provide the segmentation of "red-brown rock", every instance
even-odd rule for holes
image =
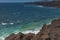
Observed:
[[[45,23],[39,33],[36,34],[36,35],[32,33],[26,34],[21,33],[15,34],[11,34],[10,36],[6,37],[6,39],[4,40],[60,40],[60,19],[55,19],[57,20],[53,20],[51,24],[47,25]]]

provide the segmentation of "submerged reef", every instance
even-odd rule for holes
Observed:
[[[24,34],[20,32],[17,34],[12,34],[5,38],[5,40],[60,40],[60,19],[56,19],[52,21],[51,24],[48,25],[44,24],[41,30],[39,30],[41,31],[36,34],[32,33]]]

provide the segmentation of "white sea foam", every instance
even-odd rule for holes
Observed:
[[[12,25],[15,23],[8,23]]]
[[[4,37],[0,37],[0,40],[4,40]]]
[[[26,30],[22,31],[18,30],[12,31],[14,32],[11,32],[16,34],[20,32],[25,33],[23,34],[31,33],[38,34],[36,33],[40,32],[40,28],[41,30],[43,25],[40,26],[42,27],[37,28],[34,30]],[[0,40],[3,40],[8,36],[4,34],[6,36],[0,37]],[[50,24],[50,23],[51,22],[47,23]],[[11,34],[10,32],[9,36]],[[10,23],[13,24],[15,23]]]
[[[1,25],[9,25],[7,24],[11,25],[15,24],[13,22],[9,23],[6,23],[2,22]]]
[[[21,33],[27,34],[28,33],[32,33],[36,34],[40,31],[38,30],[34,30],[36,31],[31,30],[27,30],[29,31],[25,31]]]
[[[25,34],[30,33],[34,33],[36,34],[40,31],[38,30],[34,30],[36,31],[30,30],[26,30],[28,31],[23,31],[21,32]],[[4,39],[8,36],[4,37],[0,37],[0,40],[6,40]],[[14,33],[16,34],[20,32],[21,31],[15,31]]]
[[[41,31],[39,30],[43,27],[40,27],[40,29],[38,28],[34,30],[28,30],[21,32],[25,34],[32,33],[37,34],[37,33]]]
[[[20,32],[25,33],[23,34],[34,33],[36,34],[40,31],[38,30],[34,30],[36,31],[32,30],[31,30],[21,31],[17,30],[13,32],[16,34]]]
[[[1,25],[7,25],[7,23],[3,23],[2,21]]]
[[[34,29],[36,30],[27,30],[23,31],[17,30],[12,33],[18,34],[17,33],[21,32],[25,34],[31,33],[38,34],[36,33],[40,32],[40,30],[42,27],[38,28]]]
[[[0,40],[6,40],[4,39],[10,35],[11,34],[4,33],[4,34],[0,36]]]
[[[11,33],[13,33],[17,34],[17,33],[21,32],[25,34],[30,33],[32,33],[37,34],[40,30],[42,27],[38,27],[40,28],[36,28],[35,30],[26,30],[24,31],[16,30]],[[11,34],[10,32],[9,34],[5,34],[1,36],[0,35],[0,40],[4,40],[5,38]]]
[[[50,25],[52,23],[50,22],[45,25]]]
[[[39,7],[44,7],[42,5],[38,5],[40,6],[36,6]]]

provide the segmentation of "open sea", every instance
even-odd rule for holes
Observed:
[[[21,32],[25,34],[29,33],[30,32],[37,34],[35,33],[40,32],[38,31],[42,28],[43,24],[47,24],[47,25],[51,23],[51,21],[55,19],[60,18],[60,8],[50,7],[49,7],[38,5],[31,4],[27,5],[29,4],[19,3],[0,3],[0,40],[4,40],[5,38],[6,37],[11,34],[13,33],[17,34],[17,33]]]

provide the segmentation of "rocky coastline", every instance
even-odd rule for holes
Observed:
[[[5,38],[5,40],[60,40],[60,19],[56,19],[52,21],[51,24],[48,25],[44,24],[41,30],[39,30],[41,31],[36,34],[32,33],[24,34],[20,32],[17,34],[12,34]]]
[[[48,25],[44,24],[41,30],[39,30],[41,31],[36,34],[32,33],[24,34],[20,32],[17,34],[12,34],[5,38],[5,40],[60,40],[60,19],[56,19],[52,21],[51,24]],[[27,4],[33,4],[45,6],[53,7],[60,8],[60,1],[54,1],[50,2],[40,2],[28,3],[24,3]]]
[[[37,5],[40,5],[52,7],[60,8],[60,1],[53,1],[51,2],[41,2]]]
[[[48,2],[29,2],[24,4],[31,4],[40,5],[44,6],[53,7],[60,8],[60,1],[52,1]]]

